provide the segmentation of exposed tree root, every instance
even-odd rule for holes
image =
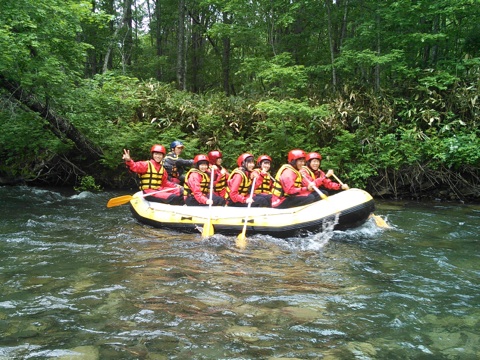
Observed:
[[[399,170],[386,169],[382,175],[371,179],[368,184],[367,188],[372,195],[378,197],[398,199],[402,198],[425,199],[459,200],[464,201],[478,201],[480,198],[480,175],[478,169],[469,166],[465,166],[458,170],[455,170],[444,167],[437,169],[432,169],[427,165],[417,164],[414,166],[406,167]]]

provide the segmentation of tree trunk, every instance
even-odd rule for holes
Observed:
[[[337,82],[336,71],[334,61],[335,63],[335,59],[334,44],[332,30],[331,9],[330,3],[328,3],[332,0],[326,0],[325,3],[327,11],[327,19],[328,33],[329,43],[330,53],[330,57],[332,72],[332,84],[333,90],[335,93],[337,86]]]
[[[66,138],[72,141],[80,152],[88,159],[89,163],[93,163],[99,161],[102,157],[103,151],[87,138],[72,124],[66,119],[56,115],[47,106],[43,104],[32,94],[26,91],[24,91],[20,85],[6,79],[0,74],[0,86],[8,91],[14,98],[28,109],[39,114],[42,118],[46,119],[50,126],[50,129],[58,138],[62,139]]]
[[[159,59],[163,54],[162,45],[162,41],[161,20],[162,20],[161,15],[161,11],[160,0],[155,0],[154,16],[155,20],[155,45],[156,55]],[[162,67],[157,60],[156,70],[155,71],[157,80],[160,81],[162,80],[162,74],[163,76]]]
[[[120,40],[123,45],[121,50],[122,52],[122,59],[123,73],[127,72],[126,71],[126,66],[131,64],[131,50],[133,42],[132,33],[132,21],[131,4],[131,0],[126,0],[124,4],[123,13],[121,22],[120,26],[116,28],[113,34],[108,48],[105,57],[103,69],[103,74],[110,68],[111,68],[113,48],[119,39],[119,34],[122,29],[126,26],[125,38]]]
[[[124,74],[126,71],[126,67],[131,65],[132,54],[133,46],[133,30],[132,32],[133,27],[132,6],[132,0],[125,0],[124,15],[123,22],[123,26],[125,29],[125,34],[123,42],[123,57],[122,55],[123,62]]]
[[[177,47],[177,85],[179,90],[186,90],[186,83],[185,79],[186,75],[185,64],[186,66],[185,57],[185,0],[179,0],[178,11],[178,34],[177,38],[178,42]]]
[[[381,24],[380,17],[377,13],[376,17],[377,27],[377,50],[376,48],[377,57],[381,57],[381,41],[380,30]],[[379,62],[377,61],[375,65],[375,91],[377,94],[380,90],[380,75],[381,71]]]
[[[112,69],[113,65],[113,58],[112,54],[113,46],[115,40],[119,29],[115,29],[114,20],[110,20],[109,23],[109,28],[111,35],[112,33],[112,38],[108,47],[104,58],[104,62],[102,72],[105,73],[108,69]],[[108,0],[106,3],[107,13],[110,15],[114,16],[115,12],[114,7],[114,3],[113,5],[114,0]]]
[[[344,39],[346,38],[347,26],[348,4],[348,0],[345,0],[344,6],[343,19],[342,18],[341,34],[340,39],[338,43],[338,48],[341,49],[343,45]]]
[[[195,93],[200,92],[201,88],[199,76],[202,66],[202,56],[203,44],[202,29],[200,25],[194,22],[192,29],[192,55],[191,78],[191,90]],[[199,14],[195,12],[195,16],[191,18],[200,18]]]
[[[230,56],[231,44],[230,37],[224,37],[222,40],[223,46],[222,63],[223,85],[223,90],[228,97],[230,94]],[[231,23],[227,13],[223,12],[223,21],[226,25]]]

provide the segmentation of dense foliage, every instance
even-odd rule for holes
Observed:
[[[69,184],[79,188],[88,184],[106,186],[131,186],[133,181],[121,164],[121,149],[130,148],[135,159],[147,158],[150,144],[158,142],[168,145],[173,139],[182,139],[187,146],[184,156],[192,157],[197,153],[219,148],[224,152],[226,164],[233,168],[237,156],[246,151],[271,154],[277,167],[283,163],[288,150],[297,147],[324,154],[323,168],[333,168],[342,180],[354,186],[365,187],[375,194],[398,197],[406,194],[420,197],[429,192],[441,197],[476,198],[480,196],[480,160],[478,139],[480,55],[480,0],[398,1],[303,1],[165,0],[5,0],[0,3],[0,147],[0,177],[52,184]]]

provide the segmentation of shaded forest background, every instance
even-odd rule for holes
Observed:
[[[0,13],[0,182],[69,186],[80,188],[133,188],[136,184],[121,162],[122,149],[129,148],[135,160],[147,159],[150,145],[181,139],[186,145],[184,158],[219,148],[224,154],[224,164],[233,169],[237,155],[247,151],[257,156],[266,153],[274,159],[274,169],[286,161],[286,152],[295,147],[323,153],[322,169],[334,168],[336,174],[351,186],[365,188],[375,196],[480,200],[480,154],[478,141],[480,62],[480,0],[326,0],[322,1],[258,0],[1,0]]]

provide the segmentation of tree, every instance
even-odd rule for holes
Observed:
[[[75,83],[81,81],[88,45],[77,40],[82,21],[92,16],[87,2],[51,0],[17,2],[13,0],[7,0],[0,3],[0,46],[3,50],[0,54],[0,90],[4,96],[3,101],[12,103],[11,112],[33,112],[39,116],[34,117],[37,121],[46,120],[48,124],[47,129],[62,141],[73,143],[80,155],[76,157],[77,165],[70,161],[68,166],[79,167],[94,165],[102,156],[102,151],[94,144],[66,118],[58,115],[56,111],[62,109],[62,99],[67,99]],[[24,139],[20,137],[11,141],[28,141],[28,137]],[[81,162],[88,157],[88,163]],[[28,134],[28,129],[23,130]]]
[[[185,82],[186,74],[186,68],[185,45],[185,25],[186,27],[185,18],[185,0],[178,0],[178,15],[177,54],[177,85],[180,90],[186,90],[186,80]]]

